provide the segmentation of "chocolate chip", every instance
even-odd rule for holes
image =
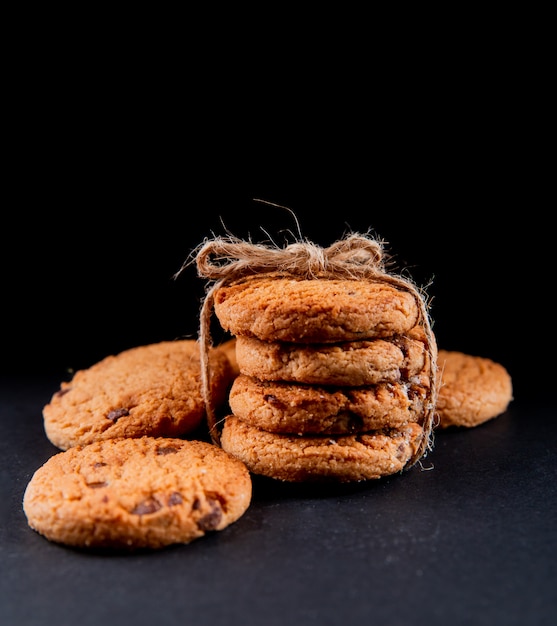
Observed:
[[[424,390],[423,386],[415,385],[410,385],[407,392],[409,400],[419,400],[423,399],[424,394]]]
[[[120,408],[109,412],[106,417],[114,422],[115,422],[122,417],[125,416],[129,415],[129,410],[126,408]]]
[[[164,455],[176,453],[180,450],[174,446],[168,445],[169,446],[159,447],[157,448],[156,453],[158,455]]]
[[[339,427],[341,427],[343,432],[361,432],[363,429],[363,418],[355,414],[348,411],[346,412],[343,411],[338,413],[335,419],[335,424]]]
[[[169,497],[167,503],[168,507],[173,506],[183,503],[183,499],[180,493],[176,492],[173,492]]]
[[[150,497],[137,504],[131,511],[132,514],[139,515],[144,515],[154,513],[163,507],[158,500],[154,497]]]
[[[87,483],[87,487],[95,489],[98,488],[102,488],[107,486],[108,484],[109,483],[102,481],[97,482]]]
[[[200,530],[207,531],[216,530],[222,518],[222,509],[219,501],[211,498],[207,498],[207,502],[209,505],[211,510],[200,518],[197,522],[197,525]],[[193,508],[199,508],[199,501],[197,501],[198,506]]]
[[[404,442],[402,442],[398,445],[397,449],[396,454],[397,459],[402,459],[405,455],[406,450],[406,446]]]
[[[57,391],[54,395],[59,398],[63,396],[71,390],[71,387],[66,387],[68,388],[61,389]]]
[[[275,395],[271,394],[265,394],[264,397],[265,402],[269,402],[268,403],[280,408],[284,407],[284,403],[278,399]]]

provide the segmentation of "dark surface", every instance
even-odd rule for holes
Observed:
[[[505,414],[473,430],[437,433],[435,448],[422,463],[403,474],[360,485],[327,488],[277,483],[255,478],[253,502],[242,518],[224,530],[191,543],[149,553],[107,555],[83,552],[52,544],[28,528],[21,506],[23,491],[34,470],[57,450],[44,437],[40,412],[57,382],[51,378],[3,378],[0,389],[2,424],[1,455],[0,622],[7,626],[43,624],[67,625],[174,624],[305,624],[382,623],[388,624],[553,625],[557,616],[557,559],[556,421],[553,407],[514,402]]]

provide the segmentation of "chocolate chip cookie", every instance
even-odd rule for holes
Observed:
[[[383,382],[397,382],[403,380],[408,380],[426,370],[428,363],[428,355],[425,343],[408,335],[397,335],[381,339],[313,344],[262,341],[251,337],[237,336],[236,355],[239,372],[264,380],[279,380],[321,385],[337,385],[354,386],[371,385]]]
[[[266,381],[240,374],[233,382],[229,396],[229,404],[233,414],[255,427],[276,433],[313,434],[346,434],[361,433],[376,429],[397,428],[422,419],[426,399],[427,377],[422,377],[422,384],[417,383],[387,382],[363,387],[322,386],[275,381]]]
[[[226,418],[221,437],[221,446],[243,462],[252,473],[288,482],[356,482],[375,479],[401,472],[417,452],[425,435],[422,427],[415,423],[409,423],[398,429],[377,430],[355,435],[301,436],[272,433],[255,427],[231,414]]]
[[[161,436],[185,436],[201,425],[206,414],[201,384],[199,343],[194,340],[176,340],[136,347],[107,357],[86,369],[77,371],[69,382],[64,382],[43,410],[44,426],[47,437],[54,445],[63,450],[99,440],[120,437]],[[211,382],[211,393],[216,406],[225,402],[233,374],[229,360],[224,352],[212,349],[209,356],[212,373]]]
[[[213,531],[220,531],[239,519],[249,507],[252,493],[251,477],[244,464],[217,446],[203,441],[168,438],[139,437],[102,440],[83,446],[76,446],[51,457],[33,475],[24,493],[23,508],[30,527],[51,541],[83,548],[155,549],[173,544],[188,543]]]
[[[223,328],[234,335],[253,337],[266,341],[278,341],[312,343],[363,340],[406,333],[418,323],[419,310],[413,294],[381,281],[338,279],[319,280],[275,277],[264,275],[255,275],[232,284],[219,287],[214,293],[214,310]]]
[[[505,412],[513,398],[513,390],[511,376],[504,366],[488,358],[466,354],[458,351],[440,350],[438,352],[438,373],[440,384],[436,406],[436,427],[442,429],[450,427],[475,427]]]

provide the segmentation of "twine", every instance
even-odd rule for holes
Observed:
[[[281,248],[273,244],[256,244],[231,236],[207,239],[195,249],[178,274],[193,261],[197,264],[198,275],[214,282],[208,284],[200,313],[199,339],[200,345],[202,387],[210,435],[214,444],[221,445],[214,404],[210,392],[210,371],[208,353],[212,345],[210,330],[211,319],[214,307],[214,293],[223,286],[238,282],[251,275],[264,274],[270,277],[291,277],[301,279],[332,279],[377,280],[391,284],[412,294],[419,307],[421,322],[424,326],[431,368],[430,383],[423,424],[425,435],[416,453],[406,466],[412,466],[433,448],[433,423],[438,384],[436,375],[437,348],[424,290],[419,289],[411,279],[390,273],[387,269],[388,261],[382,243],[366,235],[352,233],[337,241],[327,248],[323,248],[309,241],[296,242]]]

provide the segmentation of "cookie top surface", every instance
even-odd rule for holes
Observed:
[[[386,428],[398,428],[411,421],[420,422],[423,417],[428,378],[424,376],[422,385],[409,383],[381,383],[377,385],[358,387],[336,387],[289,383],[281,381],[266,381],[240,374],[233,382],[229,396],[229,404],[234,415],[254,426],[270,432],[304,434],[351,434]]]
[[[505,411],[513,398],[512,379],[507,370],[500,364],[488,358],[470,355],[457,351],[438,350],[438,374],[440,381],[435,413],[438,428],[446,428],[451,426],[474,427],[500,415]]]
[[[84,446],[78,446],[54,455],[34,473],[24,493],[23,508],[30,527],[52,541],[78,547],[115,548],[157,548],[178,543],[187,543],[212,531],[220,531],[241,517],[250,504],[252,489],[251,477],[244,464],[213,444],[195,440],[143,437],[103,440]]]
[[[182,436],[191,432],[200,425],[206,414],[202,391],[199,343],[194,340],[178,340],[140,346],[105,358],[87,369],[76,372],[71,381],[62,383],[60,388],[43,409],[44,426],[47,437],[56,446],[63,450],[76,445],[84,445],[98,440],[120,437],[161,436]],[[223,351],[210,350],[209,359],[212,372],[211,386],[214,402],[219,404],[225,401],[228,389],[233,377],[229,360]]]
[[[379,430],[357,435],[300,436],[273,433],[254,427],[235,416],[227,416],[225,421],[220,442],[223,448],[244,462],[251,472],[284,481],[293,482],[357,482],[374,479],[402,471],[416,454],[424,436],[424,430],[417,423],[409,423],[399,429]]]
[[[236,354],[239,372],[265,380],[280,380],[321,385],[334,385],[357,386],[409,380],[424,371],[429,361],[425,342],[402,335],[397,335],[390,338],[318,344],[304,344],[264,341],[250,337],[238,336],[236,343]]]
[[[243,335],[267,341],[280,341],[310,343],[359,340],[405,333],[417,324],[419,317],[419,307],[413,294],[397,288],[385,282],[365,280],[331,279],[302,279],[262,276],[252,276],[240,282],[218,288],[214,295],[214,311],[222,327],[234,335]]]

